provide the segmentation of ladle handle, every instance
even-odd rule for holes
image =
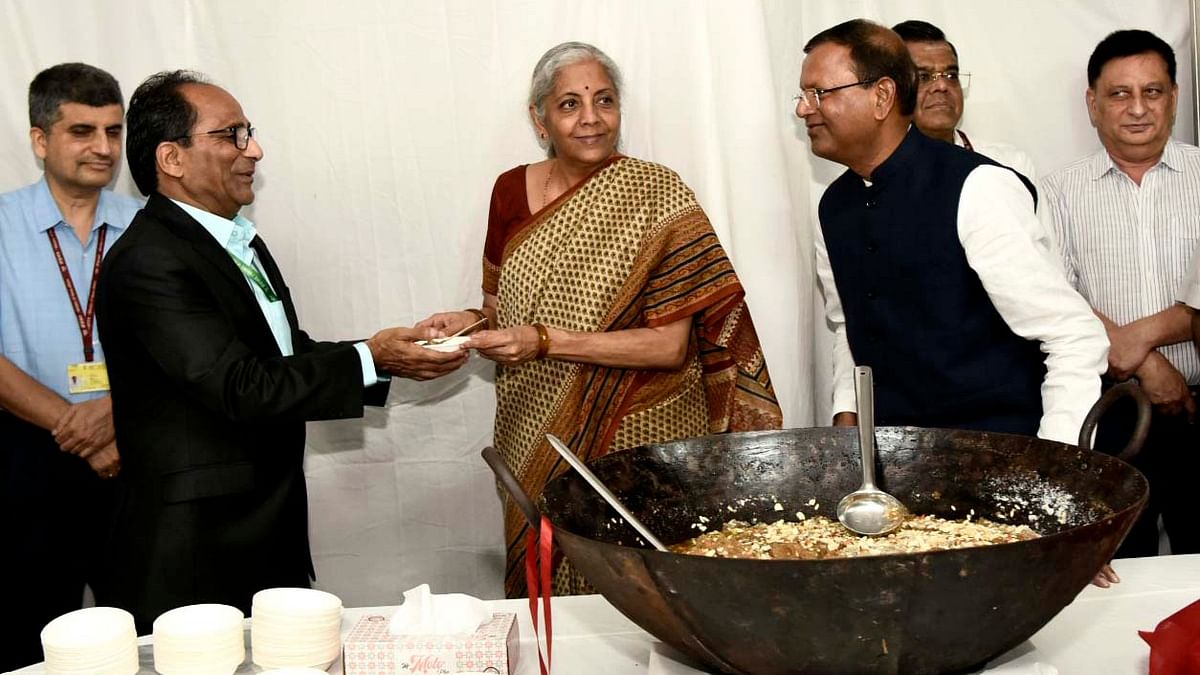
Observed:
[[[1093,433],[1101,418],[1116,401],[1124,397],[1129,397],[1135,400],[1138,410],[1137,420],[1130,440],[1117,456],[1124,461],[1130,460],[1140,452],[1149,432],[1152,411],[1149,399],[1142,389],[1132,381],[1127,381],[1109,388],[1092,407],[1086,417],[1081,429],[1078,444],[1083,449],[1090,450]]]
[[[854,371],[854,383],[857,411],[857,419],[863,478],[862,490],[877,490],[875,483],[876,479],[875,468],[875,434],[873,396],[873,376],[872,369],[868,366],[857,366]]]
[[[514,501],[525,516],[531,527],[536,530],[540,525],[541,515],[537,508],[531,500],[496,449],[489,445],[482,450],[481,455],[505,490]]]
[[[651,545],[657,550],[663,552],[669,552],[664,544],[631,512],[622,503],[586,465],[583,460],[573,453],[562,441],[552,434],[546,434],[547,441],[570,466],[583,477],[588,484],[629,524]]]

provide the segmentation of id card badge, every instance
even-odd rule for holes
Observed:
[[[75,394],[109,391],[109,382],[105,362],[84,362],[69,364],[67,372],[68,376],[69,392]]]

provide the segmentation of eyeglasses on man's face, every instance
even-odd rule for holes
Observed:
[[[813,110],[819,110],[821,106],[821,97],[835,92],[853,87],[873,84],[883,78],[878,76],[877,78],[869,79],[828,88],[816,88],[802,89],[799,94],[792,98],[798,103],[802,102]]]
[[[249,140],[254,137],[255,132],[255,128],[251,126],[241,125],[236,125],[230,127],[203,132],[183,135],[172,140],[179,140],[204,135],[225,138],[233,142],[238,150],[245,150],[248,146]]]
[[[969,86],[971,73],[963,73],[956,70],[936,71],[928,71],[922,70],[918,72],[918,82],[920,87],[928,86],[940,79],[944,80],[948,86],[957,86],[965,88]]]

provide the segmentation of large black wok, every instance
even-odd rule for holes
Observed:
[[[594,587],[631,620],[666,643],[726,673],[948,673],[974,670],[1033,635],[1078,594],[1112,555],[1147,499],[1148,485],[1140,473],[1118,459],[1070,445],[1006,434],[904,427],[878,429],[881,487],[899,497],[915,513],[960,518],[969,513],[1003,522],[1026,522],[1045,536],[1018,543],[928,553],[811,561],[718,559],[659,552],[648,547],[574,471],[552,480],[539,499],[540,512],[547,514],[555,527],[555,541]],[[802,512],[835,518],[837,500],[859,486],[859,455],[854,428],[814,428],[711,436],[637,448],[611,454],[588,465],[632,511],[667,545],[695,536],[702,515],[714,529],[730,519],[772,521]],[[483,455],[533,523],[540,517],[491,447]]]

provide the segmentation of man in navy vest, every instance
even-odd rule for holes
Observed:
[[[820,228],[816,241],[817,272],[823,288],[827,318],[834,329],[834,424],[856,424],[852,374],[854,365],[870,365],[875,373],[875,413],[879,424],[971,429],[1023,434],[1074,444],[1085,415],[1100,393],[1100,376],[1107,368],[1108,343],[1104,328],[1081,296],[1068,283],[1035,212],[1036,191],[1025,178],[980,154],[925,136],[911,123],[918,89],[917,70],[901,37],[886,28],[865,20],[851,20],[819,33],[806,44],[796,114],[804,120],[814,154],[849,167],[825,192],[819,206]],[[1098,586],[1117,579],[1107,569],[1096,577]]]
[[[973,429],[1032,435],[1068,443],[1076,442],[1082,421],[1099,394],[1108,345],[1102,325],[1067,282],[1034,212],[1036,192],[1023,177],[979,154],[925,136],[911,125],[917,90],[917,73],[904,42],[892,30],[864,20],[851,20],[820,33],[806,44],[797,115],[805,121],[814,154],[849,167],[824,193],[819,210],[821,229],[816,241],[818,274],[823,286],[827,316],[834,329],[834,424],[855,424],[852,377],[853,365],[870,365],[875,372],[877,421],[881,424]]]

